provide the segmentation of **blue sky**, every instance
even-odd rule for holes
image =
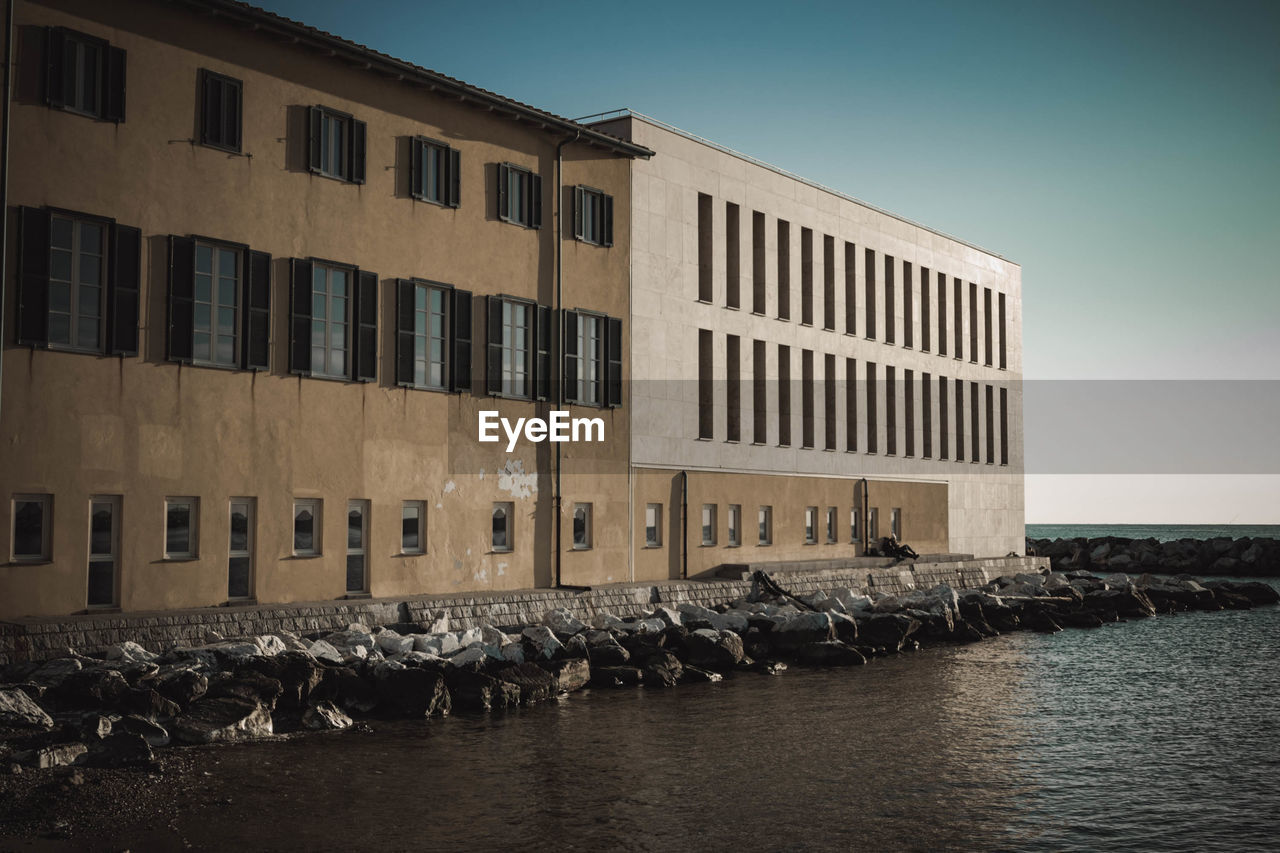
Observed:
[[[625,105],[1006,256],[1023,265],[1025,368],[1027,379],[1280,379],[1280,39],[1280,2],[938,2],[931,0],[873,3],[460,3],[262,0],[268,9],[570,118]],[[1169,493],[1169,482],[1158,478],[1122,506],[1054,498],[1061,489],[1029,485],[1028,518],[1033,521],[1280,521],[1280,478],[1250,477],[1245,489],[1222,484],[1217,500],[1251,504],[1221,507],[1221,517],[1135,517],[1144,501]],[[1035,435],[1026,436],[1029,467],[1035,468]]]

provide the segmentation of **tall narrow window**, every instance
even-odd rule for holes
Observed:
[[[501,392],[504,396],[527,398],[532,396],[532,321],[533,307],[527,303],[504,299],[501,303]]]
[[[50,344],[66,346],[75,349],[98,352],[104,347],[103,320],[106,307],[106,225],[99,221],[53,215],[50,222],[50,237],[47,340]]]
[[[448,313],[449,293],[444,288],[423,283],[414,283],[414,329],[413,336],[414,358],[414,385],[421,387],[446,390],[449,375],[448,368],[448,334],[450,319]]]
[[[396,281],[397,305],[396,381],[400,385],[417,388],[446,391],[465,391],[471,389],[472,337],[472,293],[445,285],[417,280],[401,279]]]
[[[858,445],[857,437],[858,433],[858,420],[857,416],[858,400],[857,377],[857,363],[855,358],[845,358],[845,400],[846,452],[856,452]]]
[[[954,358],[963,359],[963,284],[959,278],[953,278],[953,286],[954,304],[953,308],[954,318]]]
[[[205,69],[201,69],[201,83],[200,140],[202,144],[237,153],[241,151],[241,132],[242,84],[239,80]]]
[[[526,168],[510,164],[504,163],[498,165],[498,218],[503,221],[533,229],[541,228],[542,199],[541,176]]]
[[[426,504],[422,501],[405,501],[402,505],[401,532],[401,554],[420,554],[425,552]]]
[[[460,202],[460,152],[444,143],[423,137],[415,137],[412,141],[410,167],[411,195],[416,199],[450,207],[458,207]],[[580,218],[581,210],[580,205],[575,212]]]
[[[711,440],[714,436],[714,397],[713,364],[713,332],[705,329],[699,329],[698,397],[698,438]]]
[[[845,312],[845,334],[856,335],[856,275],[857,257],[855,245],[849,242],[844,242],[844,290]]]
[[[838,540],[838,518],[836,506],[826,508],[826,544],[835,544]]]
[[[908,348],[914,347],[914,293],[913,270],[911,262],[903,261],[903,345]]]
[[[726,391],[727,413],[727,441],[739,442],[741,438],[741,381],[740,358],[740,338],[735,335],[726,335],[726,371],[727,387]]]
[[[256,503],[254,498],[231,498],[229,506],[228,579],[228,598],[233,600],[252,598],[253,580],[253,558],[255,531],[255,513]]]
[[[713,301],[713,249],[714,243],[712,198],[708,195],[699,193],[698,201],[698,300],[709,303]]]
[[[648,503],[645,510],[645,547],[652,548],[658,548],[662,546],[662,522],[663,508],[661,503]]]
[[[766,313],[766,261],[767,255],[765,234],[766,230],[765,214],[754,210],[752,220],[752,312],[761,315]]]
[[[814,506],[805,507],[804,524],[804,544],[808,545],[817,543],[818,508]]]
[[[766,342],[759,340],[753,340],[753,435],[752,439],[754,444],[764,444],[768,443],[767,424],[767,413]]]
[[[491,517],[491,547],[494,552],[508,552],[513,550],[514,540],[514,502],[494,502]]]
[[[970,409],[971,431],[971,451],[970,462],[975,463],[981,462],[980,451],[980,410],[979,387],[978,383],[970,382]]]
[[[741,545],[741,536],[742,510],[741,505],[731,504],[728,506],[727,521],[727,544],[732,547],[737,547]]]
[[[778,394],[779,446],[790,446],[791,440],[790,347],[783,345],[778,346]]]
[[[856,506],[850,509],[849,521],[850,543],[853,544],[860,541],[859,532],[859,522],[860,512]]]
[[[196,363],[236,367],[240,358],[241,253],[238,249],[196,241],[195,247],[195,267],[193,313],[192,359]]]
[[[366,143],[366,124],[349,115],[329,108],[316,106],[309,108],[309,167],[312,172],[345,181],[364,184],[366,171],[365,155]]]
[[[351,500],[348,505],[347,524],[346,581],[346,593],[355,594],[368,592],[367,552],[368,544],[369,500]]]
[[[758,514],[758,545],[770,545],[772,542],[772,506],[765,505],[759,507]]]
[[[704,504],[702,507],[701,520],[701,544],[704,546],[713,546],[717,544],[717,525],[716,521],[717,509],[717,504]]]
[[[876,453],[878,449],[877,396],[876,364],[868,361],[865,366],[865,374],[867,421],[867,453]]]
[[[124,121],[126,51],[93,36],[59,27],[46,28],[45,99],[49,106],[107,121],[120,122]]]
[[[937,274],[937,351],[940,356],[945,356],[947,352],[947,298],[946,275],[940,270]]]
[[[907,368],[904,372],[904,402],[905,456],[910,457],[915,456],[915,410],[914,387],[914,372]]]
[[[896,282],[895,283],[896,262],[892,256],[884,255],[884,341],[890,344],[896,344],[895,292]]]
[[[977,364],[979,354],[978,350],[979,346],[978,310],[977,287],[975,283],[969,283],[969,361]]]
[[[198,498],[192,497],[166,498],[165,505],[165,542],[164,555],[165,559],[190,559],[198,556],[197,541],[199,514],[199,505]]]
[[[1000,387],[1000,421],[1001,449],[1000,451],[1001,465],[1009,465],[1009,459],[1008,397],[1006,388]]]
[[[901,519],[902,509],[896,508],[891,508],[890,523],[890,532],[892,537],[901,540],[902,536],[901,523]]]
[[[294,503],[293,548],[293,556],[314,556],[322,553],[321,530],[322,501],[318,499],[296,499]]]
[[[984,362],[986,366],[993,366],[993,337],[992,292],[990,288],[984,288]]]
[[[576,550],[586,550],[592,548],[593,507],[592,503],[576,503],[573,510],[572,531],[572,547]]]
[[[920,267],[920,310],[921,350],[925,352],[929,351],[931,347],[931,281],[930,270],[925,267]]]
[[[777,313],[778,319],[785,320],[790,320],[790,290],[791,278],[790,226],[789,222],[779,219],[777,223],[777,246],[776,250],[777,264],[777,286],[778,290]]]
[[[948,415],[949,383],[946,376],[938,376],[939,426],[939,460],[947,460],[949,456],[949,434],[950,424]]]
[[[814,319],[813,268],[813,234],[812,229],[801,227],[801,303],[801,325],[813,325]]]
[[[566,330],[571,334],[577,333],[578,372],[576,389],[570,389],[574,400],[589,404],[600,405],[604,403],[605,325],[605,318],[583,312],[576,312],[576,329]]]
[[[990,385],[985,385],[985,417],[986,435],[985,439],[986,451],[985,464],[994,464],[995,458],[995,434],[994,411],[994,388]]]
[[[613,197],[600,190],[584,186],[577,186],[575,190],[575,238],[589,244],[608,247],[613,245]]]
[[[876,288],[875,255],[874,250],[868,248],[864,250],[864,313],[866,328],[865,337],[872,340],[876,339]]]
[[[741,260],[740,241],[740,207],[736,204],[727,201],[725,223],[725,247],[726,307],[734,309],[740,308],[740,289],[741,281],[740,264]]]
[[[922,405],[922,458],[931,458],[933,451],[932,428],[932,389],[931,374],[923,373],[921,379]]]
[[[121,496],[94,496],[90,502],[90,515],[87,605],[91,607],[109,607],[117,604],[117,579],[120,551],[120,518]]]
[[[998,298],[999,344],[999,369],[1006,369],[1007,365],[1006,352],[1006,298],[1004,293],[999,293]]]
[[[869,510],[867,528],[868,537],[870,542],[876,543],[879,538],[878,519],[878,507],[871,507]]]
[[[956,438],[955,457],[957,462],[964,462],[965,443],[964,402],[963,381],[957,377],[954,381]]]
[[[15,494],[12,500],[12,512],[11,549],[13,562],[45,562],[51,560],[52,496],[47,494]]]
[[[337,378],[347,378],[349,374],[351,280],[352,274],[349,269],[314,263],[312,267],[311,358],[311,373],[315,375]]]
[[[825,450],[832,451],[837,450],[837,425],[836,402],[837,391],[836,368],[836,356],[827,353],[824,358],[824,375],[823,380],[824,398]]]
[[[897,455],[897,418],[896,371],[893,366],[885,366],[886,382],[885,406],[886,414],[886,454],[891,455]]]
[[[823,238],[823,278],[824,282],[823,295],[823,329],[830,330],[835,330],[835,259],[834,238],[826,234]]]
[[[812,350],[803,349],[802,355],[802,448],[813,448],[815,443],[814,359]]]

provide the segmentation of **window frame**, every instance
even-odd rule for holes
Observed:
[[[164,537],[163,558],[168,561],[191,561],[199,558],[199,540],[200,502],[198,496],[177,496],[164,498]],[[186,546],[186,550],[170,550],[170,508],[184,504],[188,507],[189,519]]]
[[[592,549],[594,544],[593,535],[593,504],[589,502],[578,502],[573,505],[573,512],[571,518],[571,550],[583,551]],[[584,512],[584,528],[582,541],[579,541],[579,533],[577,527],[578,520],[577,516],[580,511]]]
[[[11,496],[10,507],[10,561],[17,564],[38,564],[52,562],[52,531],[53,495],[48,493],[15,493]],[[18,554],[17,549],[17,523],[18,503],[41,503],[40,550],[38,554]]]
[[[741,547],[742,533],[741,529],[742,521],[742,505],[738,504],[729,504],[727,512],[727,547]]]
[[[857,506],[850,508],[849,526],[850,534],[850,544],[857,544],[861,542],[859,535],[860,521],[861,514]]]
[[[353,311],[357,297],[358,278],[361,271],[357,266],[316,258],[310,258],[311,272],[310,292],[312,301],[309,315],[310,335],[309,347],[312,351],[309,377],[343,381],[358,381],[353,378],[354,363],[353,359],[355,318]],[[347,274],[345,305],[344,365],[342,373],[330,373],[328,368],[332,339],[331,335],[330,300],[333,296],[329,288],[329,273],[340,270]],[[327,315],[321,320],[317,320],[314,309],[316,293],[316,272],[326,270],[325,310]],[[315,359],[316,321],[325,323],[324,344],[324,369],[317,369]]]
[[[663,503],[645,503],[644,529],[645,543],[645,549],[659,549],[663,547],[663,532],[662,528],[663,518]],[[650,516],[651,512],[653,517],[653,524],[650,523]],[[650,530],[653,530],[653,536],[650,535]]]
[[[426,553],[426,520],[427,510],[426,501],[419,500],[402,501],[400,544],[400,554],[405,555],[421,555]],[[404,544],[404,522],[406,521],[405,512],[411,508],[417,508],[416,533],[417,545],[411,548],[406,548]]]
[[[494,502],[490,520],[491,524],[490,533],[491,550],[495,553],[509,553],[514,551],[514,502]],[[505,545],[499,546],[495,541],[492,523],[500,510],[504,515],[504,533],[506,540]]]
[[[205,68],[200,68],[199,87],[200,96],[199,111],[200,134],[199,143],[203,146],[230,153],[240,154],[243,150],[243,110],[244,84],[242,80]],[[214,141],[209,121],[209,105],[207,100],[211,83],[215,83],[221,87],[223,99],[222,103],[223,109],[218,121],[219,141]],[[230,89],[236,91],[235,122],[235,138],[233,144],[221,140],[226,128],[226,92]]]
[[[194,234],[189,236],[192,241],[192,266],[191,327],[191,364],[195,366],[233,370],[246,370],[244,354],[245,334],[245,323],[248,297],[247,286],[250,258],[250,247],[246,244],[212,238]],[[219,306],[215,300],[219,275],[215,271],[218,251],[230,251],[235,253],[236,295],[235,315],[233,325],[233,355],[231,363],[216,360],[216,348],[217,330],[216,313]],[[212,359],[203,359],[196,356],[196,335],[202,333],[196,326],[196,306],[199,301],[196,295],[196,277],[200,275],[197,256],[202,246],[212,251],[211,265],[210,322],[209,333]]]
[[[613,196],[600,189],[585,185],[574,186],[574,217],[575,231],[574,236],[577,241],[590,245],[607,248],[614,246],[613,233]]]
[[[901,542],[902,536],[901,530],[902,512],[901,507],[892,507],[890,510],[890,535]]]
[[[311,558],[323,556],[323,498],[302,498],[294,497],[293,502],[293,530],[291,555],[297,558]],[[297,528],[299,509],[310,507],[312,517],[311,546],[304,549],[298,548],[298,532]]]
[[[411,172],[410,195],[413,199],[447,208],[460,208],[460,151],[449,144],[433,138],[419,135],[410,138]],[[432,197],[428,191],[428,179],[430,175],[427,158],[429,153],[438,150],[441,161],[440,173],[438,179],[438,197]]]
[[[122,514],[123,497],[119,495],[91,495],[89,499],[87,524],[88,538],[86,557],[87,572],[86,579],[86,609],[94,611],[115,609],[119,607]],[[95,504],[104,504],[110,507],[111,518],[110,549],[109,553],[95,553],[93,539],[93,517]],[[94,562],[111,564],[112,587],[110,601],[93,603],[89,601],[89,595],[92,590],[93,566]]]
[[[350,113],[327,106],[316,104],[308,107],[308,171],[316,175],[351,184],[362,184],[366,183],[367,159],[367,124]],[[341,148],[335,172],[328,169],[333,158],[333,142],[332,129],[335,124],[339,129],[337,140]]]
[[[718,504],[712,503],[703,503],[701,514],[701,546],[708,547],[715,547],[718,543]]]
[[[816,545],[818,541],[818,506],[806,506],[804,512],[804,545]]]
[[[574,332],[577,350],[576,354],[577,362],[576,380],[567,399],[577,404],[602,408],[607,406],[607,331],[609,316],[599,312],[575,308],[573,314],[577,328]],[[584,354],[584,335],[588,319],[596,327],[595,351],[589,359]],[[586,376],[588,363],[594,367],[596,396],[594,400],[582,392],[584,387],[589,381]]]
[[[371,501],[367,499],[347,499],[346,524],[344,574],[345,595],[368,595],[370,588],[369,562],[371,519]],[[351,528],[350,518],[357,510],[360,514],[359,545],[355,546],[351,544]],[[351,582],[353,557],[360,558],[360,584],[358,588],[353,588]]]
[[[51,108],[99,121],[121,123],[125,120],[125,91],[127,79],[127,51],[98,36],[61,26],[45,27],[44,63],[44,103]],[[98,51],[93,63],[95,77],[94,84],[96,102],[91,109],[82,105],[84,92],[85,72],[90,66],[88,62],[76,61],[72,69],[71,97],[67,98],[67,63],[68,49],[76,47]],[[55,47],[58,62],[54,62]]]
[[[757,532],[758,536],[757,547],[773,545],[773,509],[772,505],[759,505],[757,519],[758,517]]]
[[[48,207],[49,223],[49,244],[46,248],[49,275],[47,285],[50,292],[55,281],[53,270],[53,234],[55,221],[61,218],[72,222],[72,245],[70,250],[56,247],[58,251],[69,251],[71,255],[71,278],[67,283],[69,290],[69,307],[67,313],[71,339],[78,338],[79,320],[79,290],[82,285],[79,279],[79,240],[81,224],[90,223],[101,227],[101,246],[99,260],[99,284],[98,347],[92,347],[52,340],[50,332],[50,318],[54,311],[48,302],[45,313],[45,335],[47,348],[62,351],[103,355],[108,352],[107,339],[110,326],[108,314],[111,307],[109,297],[111,271],[114,259],[112,254],[116,219],[59,208]]]
[[[871,507],[868,509],[867,526],[867,532],[868,542],[874,543],[878,543],[879,539],[878,520],[878,507]]]
[[[828,506],[826,509],[826,535],[825,544],[838,544],[838,511],[836,506]]]
[[[534,230],[541,228],[541,176],[531,168],[508,162],[498,164],[498,219],[503,222]],[[513,203],[513,195],[511,191],[513,177],[517,178],[520,191],[519,203]]]
[[[450,285],[414,277],[411,281],[413,287],[415,328],[412,334],[415,349],[413,359],[415,380],[407,386],[420,390],[451,392],[453,327],[452,293],[455,289]],[[430,383],[432,362],[431,351],[432,336],[431,327],[432,312],[431,295],[433,291],[441,294],[442,334],[440,338],[442,355],[440,366],[441,383],[437,385]],[[416,300],[420,289],[426,292],[426,319],[423,335],[418,335],[416,321],[419,312]],[[416,347],[420,336],[424,342],[424,383],[418,383],[415,378],[418,362]]]
[[[236,496],[228,500],[228,540],[227,562],[228,600],[237,601],[253,600],[254,596],[254,583],[257,503],[256,498]],[[246,583],[246,594],[242,596],[232,596],[230,589],[231,561],[237,559],[246,559],[248,563]],[[233,519],[236,506],[241,504],[247,506],[246,519],[246,540],[244,549],[235,549],[231,547],[234,534]]]

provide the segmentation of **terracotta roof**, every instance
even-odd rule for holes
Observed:
[[[307,45],[367,70],[457,97],[483,108],[511,115],[558,134],[579,133],[582,142],[601,146],[630,157],[649,158],[655,153],[645,147],[532,106],[469,84],[457,79],[394,57],[366,46],[238,0],[169,0],[169,2],[207,14],[223,17],[241,26],[273,33],[291,42]]]

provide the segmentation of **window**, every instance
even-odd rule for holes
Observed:
[[[741,392],[740,337],[735,335],[726,335],[726,381],[727,426],[726,441],[738,443],[741,439]]]
[[[993,337],[992,292],[990,288],[984,288],[984,362],[985,366],[993,366]]]
[[[885,343],[893,345],[896,341],[895,292],[896,285],[895,280],[896,263],[893,256],[885,255],[884,260],[884,324],[885,330],[884,337]]]
[[[897,539],[901,539],[901,508],[892,508],[890,521],[891,531],[891,536]]]
[[[767,366],[766,343],[760,340],[753,340],[753,434],[752,439],[754,444],[766,444],[768,440],[767,427],[767,381],[766,370]]]
[[[591,503],[578,503],[574,505],[572,534],[573,538],[573,548],[579,550],[591,549],[592,545],[592,523],[593,507]]]
[[[726,307],[733,309],[740,309],[740,209],[738,205],[727,201],[725,223],[725,264],[726,286]]]
[[[764,315],[766,311],[766,261],[767,257],[766,236],[766,223],[765,214],[758,211],[753,211],[752,218],[752,314]]]
[[[648,503],[645,509],[645,548],[657,548],[662,546],[662,503]]]
[[[1001,449],[1000,453],[1001,465],[1009,465],[1008,404],[1008,399],[1007,388],[1001,387],[999,392],[1000,404],[1000,435]]]
[[[963,309],[962,303],[963,295],[963,286],[960,279],[953,277],[953,311],[954,329],[953,333],[954,353],[954,358],[963,359]]]
[[[698,197],[698,301],[709,303],[713,302],[713,216],[712,199],[709,195],[700,193]]]
[[[811,449],[815,446],[815,419],[814,366],[813,351],[803,348],[802,353],[801,401],[802,407],[802,448]]]
[[[239,153],[242,147],[242,81],[205,69],[201,69],[201,81],[200,142],[205,145]]]
[[[947,298],[946,275],[939,271],[937,275],[937,354],[944,357],[947,353]]]
[[[838,540],[838,518],[836,506],[826,508],[826,540],[827,544],[835,544]]]
[[[897,408],[896,381],[896,368],[890,365],[885,366],[885,384],[886,392],[885,396],[886,448],[886,455],[897,455]]]
[[[492,550],[496,552],[507,552],[513,549],[514,536],[513,525],[514,504],[510,502],[498,502],[493,504],[492,519]]]
[[[866,452],[873,454],[877,452],[878,446],[877,406],[876,393],[876,364],[868,361],[865,365],[865,374],[867,421],[867,447]]]
[[[845,358],[845,388],[846,452],[855,452],[857,447],[858,422],[857,413],[858,399],[856,358]]]
[[[931,302],[930,286],[931,282],[930,270],[926,267],[920,267],[920,308],[921,350],[927,352],[931,347],[931,314],[930,310]]]
[[[785,345],[778,345],[778,417],[779,429],[778,446],[791,446],[791,411],[790,348]]]
[[[613,197],[599,190],[579,185],[575,190],[575,236],[578,240],[595,245],[608,247],[613,245]]]
[[[849,521],[850,537],[850,542],[855,543],[859,542],[859,518],[860,514],[857,507],[852,507],[850,511]]]
[[[369,500],[351,500],[348,505],[346,575],[346,592],[351,595],[368,592],[367,556],[368,538]]]
[[[939,460],[947,460],[949,453],[949,421],[948,410],[949,388],[948,379],[944,376],[938,376],[939,426]]]
[[[875,340],[876,336],[876,290],[875,253],[873,249],[867,248],[864,252],[864,306],[866,330],[865,335],[867,339]]]
[[[770,545],[772,542],[772,506],[760,506],[758,512],[758,545]]]
[[[290,367],[293,372],[311,376],[359,381],[375,381],[377,374],[377,300],[378,278],[376,273],[327,261],[293,259],[291,267]]]
[[[929,373],[923,373],[921,382],[922,404],[922,440],[923,445],[922,458],[930,458],[933,452],[932,433],[932,390],[931,377]]]
[[[621,383],[622,325],[619,319],[581,311],[565,311],[564,316],[566,343],[564,357],[565,395],[568,400],[581,404],[599,406],[621,406]]]
[[[45,562],[51,559],[52,496],[47,494],[17,494],[12,498],[12,558],[14,562]]]
[[[165,542],[164,555],[166,559],[187,559],[194,558],[198,555],[197,543],[198,539],[199,505],[198,498],[192,497],[168,498],[165,503]]]
[[[547,399],[550,387],[551,310],[528,301],[490,295],[487,299],[488,313],[488,335],[487,391],[490,395],[527,399]]]
[[[977,285],[970,282],[969,287],[969,362],[978,364],[978,349],[979,345]]]
[[[731,547],[737,547],[741,545],[741,520],[742,516],[741,505],[734,505],[732,504],[728,506],[727,520],[727,544]]]
[[[422,137],[414,137],[411,142],[410,176],[412,197],[420,200],[451,207],[458,207],[460,203],[460,152],[443,143]]]
[[[994,388],[990,385],[985,385],[985,410],[986,418],[985,422],[986,432],[985,437],[986,453],[985,464],[994,464],[995,458],[995,450],[994,399]]]
[[[979,384],[971,381],[970,386],[971,450],[970,461],[975,464],[980,462],[980,419]]]
[[[500,220],[530,228],[539,228],[541,224],[541,177],[525,168],[509,164],[500,164],[498,168],[498,216]]]
[[[785,220],[779,219],[777,223],[777,317],[781,320],[790,320],[790,265],[790,224]]]
[[[230,521],[228,559],[228,599],[244,599],[252,596],[252,573],[254,532],[254,523],[256,504],[254,498],[231,498],[230,503]]]
[[[116,579],[120,550],[119,538],[121,497],[117,496],[94,496],[90,502],[87,606],[92,607],[110,607],[117,604]]]
[[[714,435],[713,331],[699,328],[698,340],[698,439],[712,439]]]
[[[856,335],[856,271],[857,257],[855,244],[848,242],[844,242],[844,290],[845,312],[845,334]]]
[[[1006,298],[1004,293],[999,293],[998,298],[999,342],[999,369],[1006,369],[1007,365],[1006,332]]]
[[[801,227],[801,325],[812,326],[814,322],[813,289],[813,246],[812,229]]]
[[[106,307],[105,243],[106,227],[102,222],[59,215],[51,217],[50,234],[48,339],[50,343],[93,352],[101,351],[103,343],[103,319]]]
[[[804,540],[805,544],[816,544],[817,538],[818,510],[816,506],[805,507],[804,524]]]
[[[366,170],[365,156],[366,140],[366,124],[347,114],[321,106],[309,107],[309,170],[314,173],[353,183],[364,183]]]
[[[448,331],[449,326],[447,307],[450,292],[443,288],[415,283],[413,287],[414,295],[414,327],[413,336],[414,354],[413,381],[416,386],[438,389],[446,389],[448,360]]]
[[[904,406],[905,456],[910,457],[915,456],[915,392],[914,371],[907,369],[904,373]]]
[[[872,543],[879,539],[878,532],[878,507],[873,507],[869,509],[868,524],[867,522],[869,539]]]
[[[712,546],[717,544],[717,504],[704,504],[702,508],[702,519],[701,544],[705,546]]]
[[[406,501],[402,505],[401,546],[401,554],[420,554],[425,552],[425,539],[426,507],[424,501]]]
[[[824,235],[823,240],[824,249],[823,268],[824,279],[823,300],[823,329],[828,330],[835,330],[835,249],[834,238],[829,235]]]
[[[295,499],[294,512],[293,555],[298,556],[315,556],[321,554],[321,533],[322,501],[318,499]]]
[[[271,258],[269,254],[248,250],[245,246],[200,238],[171,235],[169,239],[169,272],[168,288],[169,310],[168,347],[170,360],[209,366],[252,369],[269,368],[270,326]]]
[[[101,120],[117,122],[124,122],[126,52],[98,38],[59,27],[51,27],[46,32],[46,82],[45,97],[48,105]]]
[[[964,404],[963,381],[958,378],[954,380],[955,410],[955,460],[959,462],[964,461],[964,449],[965,445],[964,436]]]
[[[471,386],[471,317],[472,293],[446,285],[414,279],[398,279],[397,284],[397,383],[403,386],[430,390],[459,391],[469,390]]]
[[[909,348],[914,345],[914,288],[912,263],[903,260],[903,313],[904,317],[903,334],[903,345]]]

